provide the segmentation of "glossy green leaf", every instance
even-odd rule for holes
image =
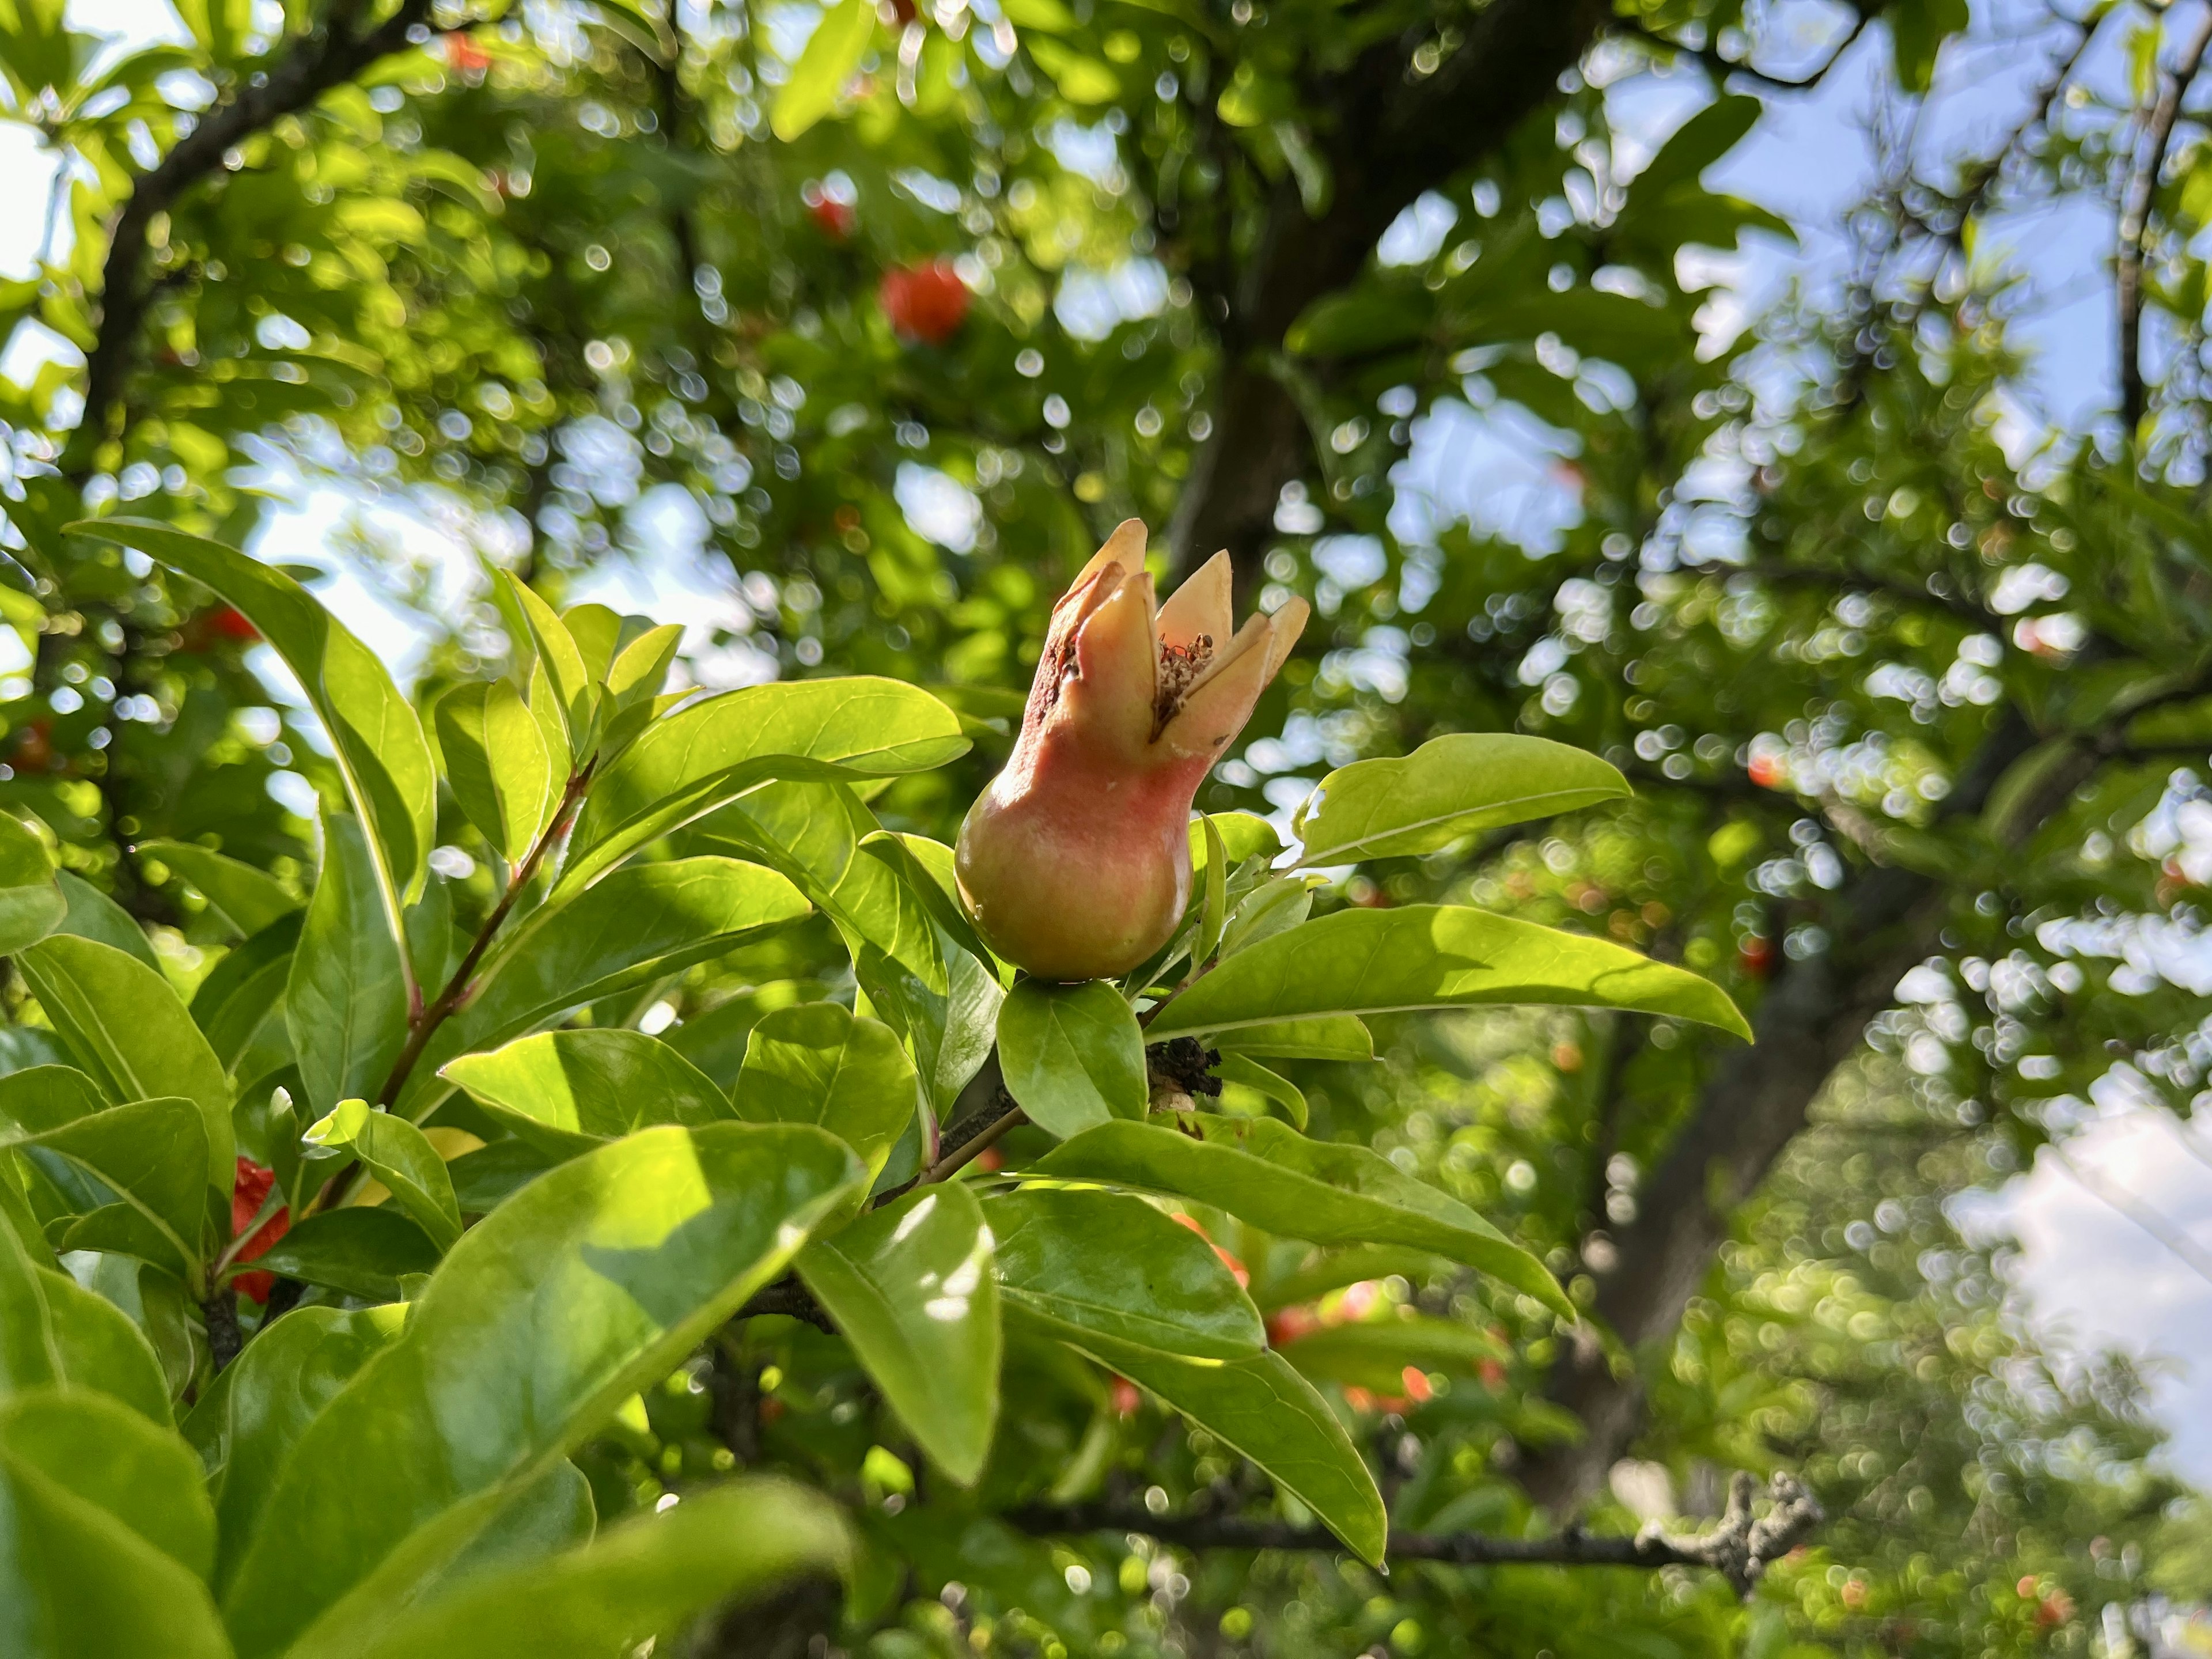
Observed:
[[[499,855],[512,863],[520,860],[551,818],[567,773],[566,756],[556,758],[547,751],[538,723],[512,681],[459,685],[438,702],[434,723],[447,781],[463,811]]]
[[[1212,1034],[1207,1042],[1224,1052],[1242,1054],[1256,1058],[1285,1058],[1318,1060],[1352,1063],[1373,1061],[1375,1055],[1371,1035],[1363,1021],[1354,1015],[1340,1015],[1251,1024]]]
[[[162,1659],[232,1659],[204,1583],[192,1571],[131,1530],[122,1520],[18,1455],[0,1449],[0,1622],[11,1659],[106,1659],[107,1656],[161,1655]]]
[[[1325,916],[1231,957],[1163,1009],[1148,1029],[1151,1040],[1226,1032],[1256,1024],[1346,1013],[1357,1015],[1500,1004],[1539,1004],[1612,1007],[1693,1020],[1748,1038],[1751,1030],[1724,991],[1698,975],[1612,944],[1468,908],[1424,905],[1385,909],[1351,908]]]
[[[983,1206],[998,1245],[1000,1281],[1006,1298],[1073,1341],[1093,1334],[1173,1353],[1221,1360],[1249,1358],[1267,1346],[1260,1314],[1210,1243],[1139,1197],[1091,1189],[1066,1189],[1038,1186],[994,1197]]]
[[[647,629],[620,647],[609,665],[604,678],[617,708],[625,709],[659,695],[682,643],[684,629],[681,624],[665,624]]]
[[[757,1597],[796,1576],[832,1574],[842,1566],[849,1549],[846,1524],[836,1507],[812,1492],[778,1480],[754,1479],[689,1493],[667,1512],[641,1516],[619,1524],[582,1548],[475,1574],[453,1590],[386,1611],[386,1618],[347,1629],[315,1645],[314,1659],[426,1659],[427,1656],[465,1655],[471,1659],[600,1659],[637,1651],[644,1640],[708,1609]]]
[[[1371,1475],[1336,1417],[1312,1386],[1275,1352],[1218,1364],[1183,1358],[1089,1334],[1078,1346],[1095,1358],[1164,1400],[1192,1421],[1252,1462],[1304,1504],[1361,1558],[1376,1565],[1382,1560],[1389,1533],[1386,1510]]]
[[[568,1156],[653,1124],[701,1125],[733,1115],[727,1102],[714,1083],[663,1042],[633,1030],[594,1029],[556,1031],[525,1037],[490,1053],[465,1056],[447,1065],[441,1073],[518,1135],[560,1156]]]
[[[213,1581],[219,1593],[228,1582],[293,1447],[307,1428],[369,1358],[398,1334],[407,1310],[395,1304],[351,1312],[316,1305],[296,1310],[254,1338],[233,1364],[217,1375],[181,1425],[181,1433],[198,1453],[219,1522],[217,1564]]]
[[[140,1328],[115,1304],[59,1271],[36,1263],[11,1229],[0,1228],[0,1394],[50,1387],[97,1390],[112,1395],[152,1421],[166,1425],[170,1420],[168,1395],[160,1362]]]
[[[235,1173],[230,1085],[222,1066],[166,979],[123,951],[93,941],[58,933],[23,951],[15,960],[47,1016],[82,1066],[116,1103],[177,1095],[191,1100],[203,1116],[208,1183],[228,1194]]]
[[[461,1235],[460,1213],[445,1164],[422,1132],[405,1119],[373,1108],[358,1097],[344,1100],[302,1134],[306,1145],[347,1151],[390,1189],[395,1200],[441,1251],[450,1249]]]
[[[329,1112],[341,1099],[378,1095],[408,1037],[409,994],[402,946],[381,904],[370,848],[356,819],[331,813],[324,818],[322,867],[291,963],[285,995],[288,1029],[303,1083],[308,1116]]]
[[[1194,964],[1203,965],[1211,959],[1220,945],[1228,920],[1230,861],[1226,846],[1212,817],[1202,816],[1197,822],[1206,843],[1207,855],[1198,874],[1200,917],[1198,936],[1191,955]]]
[[[999,1050],[1006,1087],[1032,1121],[1061,1140],[1116,1118],[1141,1119],[1148,1107],[1145,1034],[1126,1001],[1103,981],[1066,987],[1024,978],[1007,994],[998,1018]]]
[[[818,1002],[780,1010],[765,1016],[752,1030],[732,1103],[737,1115],[755,1122],[816,1123],[851,1146],[874,1174],[914,1119],[918,1096],[915,1068],[890,1027],[872,1018],[856,1016],[839,1004]]]
[[[250,620],[289,667],[331,739],[355,811],[374,830],[389,910],[396,921],[401,901],[418,888],[434,837],[435,784],[428,748],[413,709],[396,688],[380,660],[289,575],[229,548],[152,520],[121,517],[69,526],[71,531],[137,549],[216,591]]]
[[[295,951],[305,922],[305,912],[295,909],[223,955],[196,989],[189,1012],[224,1070],[249,1082],[269,1068],[292,1063],[291,1040],[286,1018],[286,992]]]
[[[771,110],[771,127],[775,137],[787,143],[797,138],[833,110],[847,81],[853,76],[874,36],[877,14],[867,0],[837,0],[822,16],[785,84],[777,92]]]
[[[993,1271],[993,1233],[974,1194],[961,1182],[946,1182],[916,1189],[805,1249],[798,1258],[799,1273],[917,1443],[954,1480],[970,1485],[980,1476],[988,1453],[999,1408],[1001,1347],[998,1281]]]
[[[786,878],[758,866],[720,858],[692,858],[626,868],[568,902],[537,911],[494,957],[478,977],[479,992],[428,1046],[401,1097],[408,1115],[419,1120],[453,1085],[435,1075],[436,1068],[459,1054],[493,1048],[550,1022],[577,1007],[727,951],[745,939],[795,921],[810,912],[806,900]]]
[[[68,1124],[105,1109],[109,1103],[88,1075],[70,1066],[36,1066],[0,1076],[0,1126],[13,1124],[27,1134],[35,1134]]]
[[[566,770],[565,763],[586,752],[580,741],[587,737],[593,696],[592,678],[571,633],[544,600],[510,572],[501,572],[499,580],[506,586],[511,602],[526,621],[537,665],[546,678],[564,741],[547,752],[556,758],[556,769]]]
[[[1576,810],[1632,793],[1617,769],[1586,751],[1547,739],[1508,733],[1457,733],[1431,739],[1408,757],[1359,761],[1329,773],[1292,823],[1303,844],[1299,863],[1315,867],[1436,852],[1480,832]]]
[[[560,885],[568,890],[593,880],[637,847],[773,778],[893,775],[936,768],[969,748],[954,711],[919,689],[884,678],[858,678],[779,683],[732,690],[693,704],[654,726],[599,779],[574,830]]]
[[[1459,1201],[1407,1174],[1364,1146],[1312,1141],[1274,1120],[1199,1116],[1202,1140],[1150,1123],[1112,1122],[1054,1149],[1032,1168],[1040,1175],[1111,1182],[1210,1204],[1267,1231],[1325,1244],[1391,1243],[1434,1252],[1487,1273],[1571,1319],[1574,1310],[1542,1263]]]
[[[599,1149],[530,1183],[466,1235],[411,1307],[406,1334],[371,1361],[306,1430],[279,1480],[223,1604],[242,1659],[275,1653],[422,1528],[408,1557],[427,1574],[467,1547],[510,1494],[530,1488],[642,1385],[657,1381],[750,1296],[784,1270],[811,1226],[857,1196],[866,1175],[841,1143],[811,1127],[728,1123],[697,1129],[658,1127]]]
[[[302,908],[301,901],[274,877],[246,863],[188,842],[154,840],[138,843],[141,856],[160,861],[200,893],[209,904],[242,939],[258,935],[286,915]]]
[[[116,1195],[116,1200],[80,1218],[62,1242],[62,1248],[116,1249],[156,1263],[189,1279],[196,1276],[202,1259],[206,1212],[204,1136],[202,1118],[194,1103],[173,1096],[109,1108],[37,1133],[0,1129],[0,1146],[36,1146],[94,1177]]]
[[[947,989],[942,995],[933,992],[911,970],[865,943],[854,960],[855,975],[875,1013],[898,1031],[909,1046],[932,1108],[941,1116],[951,1109],[961,1091],[982,1066],[994,1043],[996,1018],[1006,993],[993,971],[963,951],[951,950],[945,959]]]
[[[65,914],[55,932],[102,943],[125,953],[155,972],[161,972],[161,963],[143,927],[112,898],[71,872],[62,871],[56,880],[66,903]]]
[[[10,1395],[0,1401],[0,1458],[35,1468],[75,1495],[106,1510],[138,1536],[204,1579],[215,1565],[216,1522],[194,1452],[173,1430],[160,1426],[106,1395],[88,1390],[51,1389]]]
[[[891,869],[937,926],[963,950],[987,966],[995,966],[998,961],[982,943],[957,900],[954,880],[952,848],[921,836],[875,830],[862,837],[860,849]]]
[[[1225,1053],[1214,1069],[1216,1075],[1225,1083],[1235,1084],[1254,1091],[1279,1109],[1294,1127],[1303,1132],[1308,1125],[1308,1107],[1304,1093],[1287,1079],[1243,1054]]]
[[[519,1189],[566,1159],[517,1138],[496,1141],[453,1159],[447,1166],[458,1201],[465,1213],[485,1214],[512,1196]]]
[[[1304,922],[1310,914],[1316,876],[1273,878],[1261,882],[1235,904],[1223,934],[1221,951],[1224,955],[1233,954]]]
[[[46,937],[59,926],[68,907],[56,880],[55,866],[44,842],[15,816],[0,811],[0,956],[15,953]]]
[[[241,1271],[264,1270],[371,1301],[396,1301],[401,1297],[404,1277],[433,1272],[441,1255],[438,1245],[421,1224],[396,1206],[348,1206],[310,1215],[291,1225],[284,1237]]]
[[[1279,1352],[1302,1374],[1314,1380],[1360,1387],[1384,1395],[1404,1393],[1404,1370],[1468,1371],[1482,1360],[1502,1360],[1508,1356],[1504,1346],[1480,1329],[1448,1320],[1416,1317],[1367,1321],[1321,1328],[1279,1346]]]

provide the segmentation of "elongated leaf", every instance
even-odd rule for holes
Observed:
[[[1163,1399],[1188,1419],[1244,1455],[1305,1504],[1362,1559],[1380,1565],[1387,1544],[1388,1516],[1371,1475],[1339,1421],[1311,1385],[1276,1353],[1212,1365],[1089,1334],[1076,1346]]]
[[[0,1402],[0,1456],[37,1469],[76,1496],[106,1510],[144,1540],[204,1580],[213,1567],[216,1545],[215,1518],[192,1449],[171,1429],[155,1425],[107,1395],[83,1389],[46,1389],[9,1395]]]
[[[438,702],[434,721],[447,780],[463,811],[499,855],[511,862],[520,860],[552,816],[567,768],[547,751],[536,720],[511,681],[459,685]]]
[[[64,1240],[63,1249],[112,1249],[153,1261],[191,1281],[203,1261],[207,1208],[204,1121],[195,1103],[172,1096],[104,1109],[33,1135],[0,1130],[0,1143],[37,1146],[95,1177],[120,1200],[82,1218]]]
[[[242,1270],[267,1271],[373,1301],[397,1301],[401,1295],[404,1276],[431,1273],[441,1255],[431,1235],[417,1222],[395,1207],[353,1206],[311,1215],[291,1225],[283,1237]]]
[[[1314,1380],[1360,1387],[1387,1395],[1403,1393],[1405,1370],[1468,1371],[1481,1360],[1501,1360],[1507,1356],[1504,1346],[1482,1331],[1447,1320],[1431,1318],[1370,1320],[1323,1328],[1283,1344],[1278,1351],[1302,1374]]]
[[[1173,1353],[1221,1360],[1249,1358],[1267,1346],[1261,1316],[1211,1243],[1141,1199],[1104,1191],[1033,1187],[990,1199],[983,1206],[996,1240],[1000,1284],[1007,1299],[1073,1341],[1093,1334]]]
[[[981,963],[996,968],[999,961],[982,943],[957,898],[952,848],[926,837],[878,830],[862,837],[860,849],[889,866],[920,902],[935,925]]]
[[[565,741],[558,750],[549,750],[549,755],[557,756],[556,769],[567,769],[558,763],[583,757],[587,744],[593,699],[592,677],[570,631],[543,599],[510,572],[501,572],[500,580],[506,586],[512,604],[526,622],[537,665],[545,677]]]
[[[1276,1022],[1266,1022],[1221,1031],[1210,1036],[1208,1042],[1225,1053],[1237,1053],[1257,1058],[1293,1058],[1364,1063],[1375,1058],[1371,1035],[1362,1020],[1350,1014]]]
[[[18,1455],[0,1449],[0,1616],[5,1616],[10,1659],[93,1659],[93,1656],[160,1654],[166,1659],[230,1659],[230,1650],[204,1584],[191,1570],[131,1530],[122,1520]]]
[[[998,1281],[993,1271],[993,1233],[974,1194],[962,1183],[948,1182],[916,1189],[803,1250],[797,1261],[801,1278],[854,1349],[871,1376],[919,1444],[953,1480],[969,1485],[981,1476],[999,1411],[1001,1348]]]
[[[1225,1053],[1215,1068],[1216,1075],[1224,1081],[1252,1089],[1279,1108],[1295,1127],[1304,1132],[1308,1123],[1308,1106],[1303,1092],[1289,1081],[1243,1054]]]
[[[759,1595],[796,1576],[836,1571],[849,1550],[845,1522],[833,1505],[812,1492],[780,1480],[750,1480],[688,1495],[670,1511],[628,1520],[583,1548],[478,1575],[453,1592],[386,1613],[386,1619],[350,1627],[315,1647],[316,1659],[423,1659],[426,1655],[467,1655],[471,1659],[594,1659],[634,1652],[644,1639],[709,1608]]]
[[[71,872],[63,871],[56,878],[68,908],[55,932],[97,941],[122,951],[158,973],[161,965],[143,929],[119,904]]]
[[[0,812],[0,955],[12,954],[43,939],[60,925],[68,907],[56,880],[55,866],[43,842],[12,814]]]
[[[370,848],[357,820],[333,813],[325,817],[323,865],[292,961],[286,989],[287,1024],[312,1116],[327,1113],[341,1100],[378,1094],[407,1039],[409,981],[400,943],[381,904]]]
[[[26,1133],[33,1135],[69,1124],[104,1109],[109,1103],[91,1079],[74,1067],[56,1065],[33,1066],[0,1077],[0,1129],[11,1123]]]
[[[770,871],[724,858],[693,858],[624,869],[568,902],[538,911],[485,969],[476,999],[443,1027],[416,1067],[400,1103],[409,1116],[419,1120],[453,1085],[435,1074],[436,1068],[461,1054],[494,1048],[590,1002],[727,951],[745,939],[796,921],[810,912],[806,901],[787,879]]]
[[[223,1603],[241,1659],[275,1653],[422,1528],[426,1543],[409,1554],[426,1575],[466,1547],[511,1494],[529,1489],[641,1386],[661,1377],[706,1334],[786,1267],[815,1222],[856,1197],[866,1174],[838,1141],[811,1127],[726,1123],[700,1129],[656,1127],[598,1150],[533,1182],[475,1227],[447,1256],[411,1310],[406,1334],[373,1359],[304,1431],[272,1494]]]
[[[1605,1006],[1671,1016],[1706,1024],[1747,1038],[1751,1030],[1726,994],[1707,980],[1609,943],[1462,907],[1413,906],[1392,909],[1352,908],[1308,923],[1231,957],[1164,1008],[1147,1030],[1151,1040],[1210,1034],[1284,1020],[1498,1004],[1539,1004]]]
[[[96,1390],[110,1395],[163,1426],[170,1421],[167,1391],[159,1360],[138,1327],[116,1305],[53,1268],[37,1265],[11,1229],[0,1228],[0,1394],[51,1387]]]
[[[407,1120],[373,1108],[358,1097],[343,1101],[302,1134],[307,1145],[347,1150],[392,1191],[394,1200],[441,1251],[451,1248],[461,1235],[460,1212],[444,1162],[423,1133]]]
[[[1617,769],[1594,755],[1548,739],[1504,733],[1457,733],[1431,739],[1408,757],[1358,761],[1324,776],[1317,794],[1292,822],[1303,845],[1298,862],[1312,867],[1435,852],[1480,831],[1575,810],[1632,793]]]
[[[820,20],[785,85],[778,92],[771,110],[771,128],[778,139],[787,143],[798,137],[833,110],[844,84],[854,73],[874,35],[876,14],[867,0],[837,0]]]
[[[173,1095],[191,1099],[201,1113],[206,1140],[208,1183],[228,1194],[235,1176],[230,1084],[211,1048],[165,978],[122,951],[93,941],[58,933],[21,953],[16,960],[47,1016],[82,1066],[118,1103]]]
[[[1228,919],[1230,860],[1220,831],[1212,817],[1201,816],[1197,823],[1206,843],[1207,854],[1199,873],[1200,913],[1198,936],[1191,953],[1194,964],[1202,965],[1210,960],[1221,944]]]
[[[896,1030],[909,1045],[933,1109],[940,1115],[950,1110],[960,1092],[988,1059],[994,1041],[996,1018],[1006,993],[989,968],[961,950],[951,950],[946,959],[947,992],[936,994],[905,966],[865,943],[854,960],[855,976],[876,1013]]]
[[[681,624],[665,624],[647,628],[621,646],[608,667],[605,677],[608,690],[618,709],[626,709],[658,697],[682,643],[684,629]]]
[[[1267,1231],[1325,1244],[1389,1243],[1431,1251],[1483,1271],[1572,1318],[1573,1308],[1542,1263],[1459,1201],[1405,1173],[1367,1147],[1315,1142],[1273,1120],[1200,1116],[1201,1141],[1150,1123],[1116,1122],[1098,1127],[1052,1151],[1034,1166],[1035,1173],[1070,1179],[1102,1181],[1188,1199],[1215,1206]]]
[[[592,882],[635,848],[770,779],[885,776],[936,768],[964,752],[969,745],[953,712],[924,691],[886,678],[860,678],[780,683],[740,689],[696,702],[653,727],[598,781],[574,830],[560,884],[564,891]]]
[[[285,915],[302,908],[301,901],[275,878],[252,866],[190,842],[154,839],[138,844],[139,854],[166,865],[200,893],[209,904],[241,938],[249,939],[259,934]]]
[[[369,1358],[398,1334],[407,1309],[392,1304],[349,1313],[323,1306],[300,1308],[255,1338],[233,1364],[218,1375],[181,1425],[181,1433],[198,1453],[219,1522],[217,1562],[213,1582],[218,1592],[228,1583],[291,1449],[306,1429]]]
[[[998,1017],[999,1050],[1007,1089],[1033,1121],[1062,1140],[1115,1118],[1141,1119],[1148,1107],[1146,1037],[1127,1003],[1103,981],[1066,987],[1024,978],[1008,994]]]
[[[664,1042],[632,1030],[559,1030],[523,1038],[490,1053],[465,1056],[443,1067],[443,1075],[465,1090],[475,1101],[522,1137],[560,1156],[569,1156],[652,1124],[702,1125],[733,1115],[728,1103],[713,1082]]]
[[[915,1116],[917,1100],[916,1072],[892,1029],[876,1019],[855,1015],[838,1004],[804,1004],[769,1013],[753,1027],[732,1103],[737,1115],[755,1122],[813,1122],[844,1140],[876,1174]]]
[[[70,531],[135,548],[216,591],[250,620],[289,667],[331,739],[355,811],[373,829],[387,902],[395,927],[401,902],[417,890],[434,837],[435,787],[429,751],[414,711],[397,690],[380,660],[292,578],[233,549],[151,520],[122,517],[68,526]]]
[[[293,957],[305,921],[304,912],[296,908],[225,954],[196,990],[189,1012],[224,1070],[249,1081],[292,1061],[291,1041],[286,1019],[286,994]]]

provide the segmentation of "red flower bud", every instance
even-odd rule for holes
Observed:
[[[1218,554],[1160,606],[1143,562],[1146,531],[1133,519],[1121,526],[1055,606],[1012,757],[966,816],[955,854],[961,893],[981,934],[994,951],[1041,978],[1074,981],[1121,974],[1139,965],[1170,938],[1188,908],[1192,876],[1187,825],[1198,784],[1241,730],[1305,624],[1308,606],[1295,599],[1272,617],[1253,616],[1231,638],[1231,571],[1227,554]]]
[[[969,307],[971,296],[950,261],[939,258],[923,265],[896,269],[884,274],[879,287],[879,304],[898,333],[906,339],[941,345],[958,330]]]
[[[275,1171],[240,1155],[236,1161],[231,1222],[234,1238],[245,1231],[259,1212],[274,1185]],[[289,1231],[289,1207],[281,1207],[233,1257],[240,1262],[254,1261],[275,1245]],[[265,1304],[274,1285],[274,1274],[265,1272],[240,1273],[233,1283],[240,1294],[258,1304]]]
[[[832,241],[842,243],[849,240],[856,225],[856,216],[852,205],[823,194],[807,202],[805,210],[809,217],[820,231]]]

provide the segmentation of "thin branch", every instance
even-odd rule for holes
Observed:
[[[114,222],[103,267],[97,337],[88,356],[84,409],[64,471],[78,476],[90,471],[120,408],[151,294],[143,272],[151,226],[192,185],[224,167],[228,153],[282,118],[311,106],[327,91],[350,80],[375,62],[437,32],[425,21],[430,0],[403,0],[391,17],[360,35],[351,32],[361,0],[334,0],[328,17],[296,41],[264,78],[246,82],[233,100],[210,112],[134,185]]]
[[[1797,92],[1816,89],[1836,67],[1872,21],[1876,9],[1865,6],[1857,11],[1854,23],[1834,47],[1827,61],[1805,77],[1793,78],[1775,76],[1758,69],[1747,61],[1732,60],[1723,57],[1713,44],[1695,48],[1639,22],[1626,19],[1620,20],[1620,30],[1625,36],[1679,58],[1690,58],[1702,64],[1717,88],[1724,87],[1729,76],[1741,76],[1772,91]]]
[[[732,1318],[743,1319],[763,1316],[779,1316],[799,1319],[830,1334],[837,1334],[837,1328],[805,1286],[794,1276],[787,1276],[763,1288],[738,1309]]]
[[[2159,97],[2147,125],[2119,221],[2117,288],[2119,332],[2119,366],[2123,433],[2132,444],[2146,412],[2146,392],[2140,358],[2144,246],[2150,208],[2185,91],[2194,79],[2212,42],[2212,7],[2208,9],[2185,45],[2177,66],[2161,76]]]
[[[1779,1473],[1772,1479],[1769,1511],[1754,1519],[1751,1507],[1754,1482],[1747,1474],[1735,1478],[1727,1511],[1715,1528],[1705,1534],[1669,1538],[1650,1525],[1632,1536],[1598,1536],[1573,1528],[1540,1538],[1513,1538],[1468,1533],[1437,1534],[1393,1531],[1386,1554],[1390,1562],[1426,1561],[1462,1565],[1530,1565],[1634,1567],[1693,1566],[1720,1571],[1745,1595],[1771,1564],[1799,1546],[1825,1517],[1820,1504],[1795,1477]],[[1342,1553],[1346,1546],[1328,1529],[1238,1516],[1156,1516],[1146,1510],[1108,1504],[1032,1505],[1008,1512],[1000,1518],[1024,1532],[1046,1536],[1097,1532],[1136,1533],[1186,1549],[1259,1549]]]

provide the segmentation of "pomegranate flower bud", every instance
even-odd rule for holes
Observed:
[[[955,854],[961,894],[983,939],[999,954],[1041,978],[1072,981],[1117,975],[1133,969],[1169,941],[1187,910],[1193,878],[1187,825],[1198,785],[1237,734],[1303,630],[1309,608],[1295,598],[1272,617],[1254,616],[1231,635],[1231,564],[1220,552],[1160,605],[1143,563],[1146,530],[1134,520],[1121,524],[1055,606],[1012,757],[968,813]]]

